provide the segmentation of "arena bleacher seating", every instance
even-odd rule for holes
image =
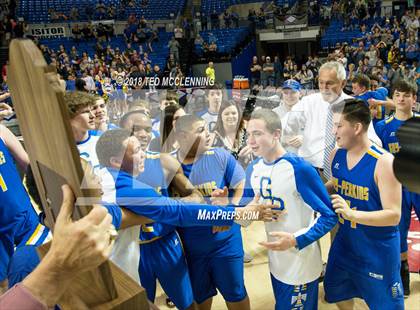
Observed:
[[[93,15],[95,18],[95,8],[99,1],[85,0],[21,0],[17,10],[17,15],[24,18],[27,22],[36,23],[43,23],[52,22],[49,13],[50,9],[69,16],[72,8],[74,7],[78,9],[79,17],[79,21],[87,21],[86,8],[91,7],[93,11]],[[138,5],[134,7],[121,6],[121,0],[104,0],[103,3],[107,8],[113,6],[118,10],[117,19],[125,20],[129,14],[133,13],[138,17],[143,16],[147,19],[154,20],[165,19],[169,19],[172,12],[176,17],[178,12],[184,8],[185,0],[174,0],[170,1],[162,0],[148,0],[148,4],[145,6]]]

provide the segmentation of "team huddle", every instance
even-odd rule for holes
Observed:
[[[110,124],[105,100],[98,96],[78,91],[65,93],[64,97],[74,138],[82,160],[87,186],[98,190],[119,234],[110,259],[145,288],[151,308],[155,300],[157,280],[168,297],[178,309],[211,309],[213,296],[220,292],[229,309],[251,309],[244,280],[244,252],[241,233],[253,220],[264,221],[267,238],[261,245],[268,249],[269,268],[276,309],[317,309],[319,280],[323,270],[319,239],[331,231],[333,236],[324,277],[325,300],[344,309],[352,309],[354,298],[362,298],[371,309],[404,309],[404,295],[409,294],[407,254],[407,237],[412,207],[420,215],[420,197],[402,187],[392,171],[393,156],[400,148],[396,131],[407,120],[414,117],[417,88],[405,80],[397,82],[389,100],[382,90],[371,90],[365,76],[353,80],[354,98],[344,94],[345,72],[341,63],[329,62],[321,67],[319,74],[320,93],[300,98],[300,83],[290,80],[284,82],[282,102],[275,109],[257,108],[251,112],[245,111],[234,101],[223,98],[222,91],[216,87],[207,91],[208,108],[200,113],[186,113],[173,94],[162,96],[159,114],[152,113],[147,101],[139,100],[130,104],[118,124]],[[9,287],[22,280],[39,262],[34,248],[51,239],[52,235],[35,211],[15,165],[26,172],[29,164],[28,156],[16,137],[3,125],[0,132],[0,281],[7,280]],[[225,216],[202,217],[203,212]]]

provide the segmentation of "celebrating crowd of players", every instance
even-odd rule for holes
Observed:
[[[217,87],[206,90],[208,107],[199,113],[187,113],[172,93],[161,96],[159,113],[152,113],[148,101],[138,100],[129,104],[118,125],[109,123],[106,101],[99,96],[79,91],[65,93],[64,99],[70,118],[70,125],[91,187],[101,187],[103,204],[111,215],[119,234],[110,258],[144,287],[152,308],[155,297],[157,280],[178,309],[211,309],[212,297],[220,291],[229,309],[250,309],[250,301],[245,287],[241,228],[249,225],[252,219],[266,221],[267,241],[261,243],[268,251],[271,280],[277,309],[316,309],[318,304],[318,286],[323,264],[318,240],[338,224],[329,253],[324,281],[325,300],[344,309],[353,308],[353,298],[363,298],[371,309],[404,309],[404,295],[410,295],[407,256],[407,236],[412,206],[419,214],[420,202],[419,196],[404,189],[395,177],[392,168],[393,154],[400,150],[396,131],[405,121],[416,116],[414,112],[417,90],[415,85],[403,80],[396,83],[389,99],[386,89],[371,89],[369,78],[358,75],[353,81],[354,98],[345,94],[346,72],[339,62],[327,62],[319,70],[319,93],[300,98],[301,84],[289,79],[283,84],[281,104],[273,110],[257,108],[250,112],[231,100]],[[39,261],[26,254],[51,238],[50,230],[41,223],[21,182],[15,163],[24,171],[28,168],[29,158],[15,136],[2,125],[0,133],[0,232],[0,280],[8,280],[9,287],[22,280]]]

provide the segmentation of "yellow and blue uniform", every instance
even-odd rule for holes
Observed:
[[[394,115],[390,117],[378,123],[377,123],[375,131],[382,142],[383,148],[393,154],[397,154],[400,150],[400,145],[396,134],[398,130],[405,122],[398,119]],[[416,200],[413,197],[414,193],[409,192],[405,187],[403,187],[402,196],[402,203],[401,218],[399,226],[400,232],[400,237],[401,253],[407,252],[408,248],[407,240],[411,219],[411,211],[414,206],[417,212],[420,206],[415,204]],[[420,117],[418,114],[414,114],[414,117]]]
[[[333,303],[357,297],[365,300],[370,309],[387,309],[391,310],[404,309],[403,289],[400,276],[400,239],[398,226],[392,226],[378,227],[359,224],[345,220],[339,216],[339,228],[330,250],[324,282],[326,301]],[[380,198],[379,190],[375,181],[374,174],[377,162],[383,152],[373,145],[352,169],[348,169],[347,162],[347,150],[338,149],[332,162],[332,180],[336,192],[347,201],[350,208],[360,211],[370,212],[383,210]]]
[[[364,101],[368,104],[368,100],[371,99],[379,100],[384,101],[387,99],[388,91],[385,87],[379,87],[377,90],[373,91],[368,91],[365,93],[361,95],[355,97]],[[372,119],[373,124],[376,130],[376,124],[382,120],[385,119],[386,114],[386,110],[384,105],[377,107],[377,112],[376,116]]]
[[[145,289],[149,300],[154,302],[156,291],[156,280],[158,279],[163,289],[178,309],[187,309],[193,302],[193,294],[188,269],[181,242],[176,231],[176,227],[171,225],[156,222],[148,224],[142,225],[140,232],[140,253],[139,274],[142,285]],[[160,153],[146,151],[146,155],[144,171],[136,179],[152,187],[161,195],[168,197],[168,188],[161,162]]]
[[[234,224],[228,231],[213,233],[211,227],[186,227],[178,229],[183,243],[187,259],[195,301],[200,303],[217,294],[217,288],[227,302],[238,302],[243,300],[247,295],[244,283],[243,268],[243,251],[240,225]],[[182,164],[183,171],[195,188],[199,190],[209,204],[209,197],[216,188],[222,189],[226,186],[232,194],[232,189],[246,177],[242,168],[230,153],[221,148],[214,148],[204,153],[192,164],[187,165]]]
[[[18,172],[16,168],[12,157],[3,140],[0,138],[0,280],[5,280],[7,273],[7,269],[10,257],[13,255],[15,246],[18,248],[24,245],[39,245],[43,243],[49,235],[49,229],[40,224],[38,216],[32,206],[28,194],[24,188]]]
[[[40,262],[40,259],[36,249],[36,245],[26,245],[21,247],[17,248],[10,260],[8,271],[7,275],[9,288],[20,282],[30,273],[37,267]],[[114,204],[106,205],[104,204],[112,218],[112,223],[117,230],[119,229],[121,225],[122,215],[121,208]],[[56,309],[60,309],[57,306]]]

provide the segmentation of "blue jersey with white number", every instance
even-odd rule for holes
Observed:
[[[396,271],[394,267],[397,266],[400,259],[400,239],[398,226],[393,226],[377,227],[359,224],[345,220],[339,216],[339,222],[340,226],[331,248],[330,255],[334,255],[336,262],[344,268],[352,269],[353,272],[362,273],[378,279],[389,276]],[[356,165],[350,170],[347,165],[347,151],[343,149],[338,149],[332,162],[332,178],[335,191],[346,200],[350,208],[361,211],[368,212],[383,210],[380,198],[380,194],[374,176],[375,168],[379,158],[385,152],[372,145],[370,148]]]
[[[168,188],[163,169],[161,163],[160,153],[147,151],[144,166],[144,170],[137,178],[137,180],[146,184],[150,186],[155,189],[155,191],[162,195],[162,196],[169,197],[168,192]],[[159,223],[149,223],[151,224],[142,225],[140,233],[140,240],[151,240],[161,236],[164,236],[174,231],[175,230],[175,226]]]
[[[245,179],[245,175],[243,169],[229,152],[221,148],[214,148],[202,154],[193,164],[186,165],[182,164],[183,172],[197,190],[199,190],[210,205],[210,194],[217,188],[222,189],[226,186],[232,194],[235,186]],[[235,224],[227,231],[215,233],[212,232],[212,227],[191,227],[178,229],[188,256],[206,256],[210,254],[214,256],[239,255],[242,251],[242,242],[239,225]]]

